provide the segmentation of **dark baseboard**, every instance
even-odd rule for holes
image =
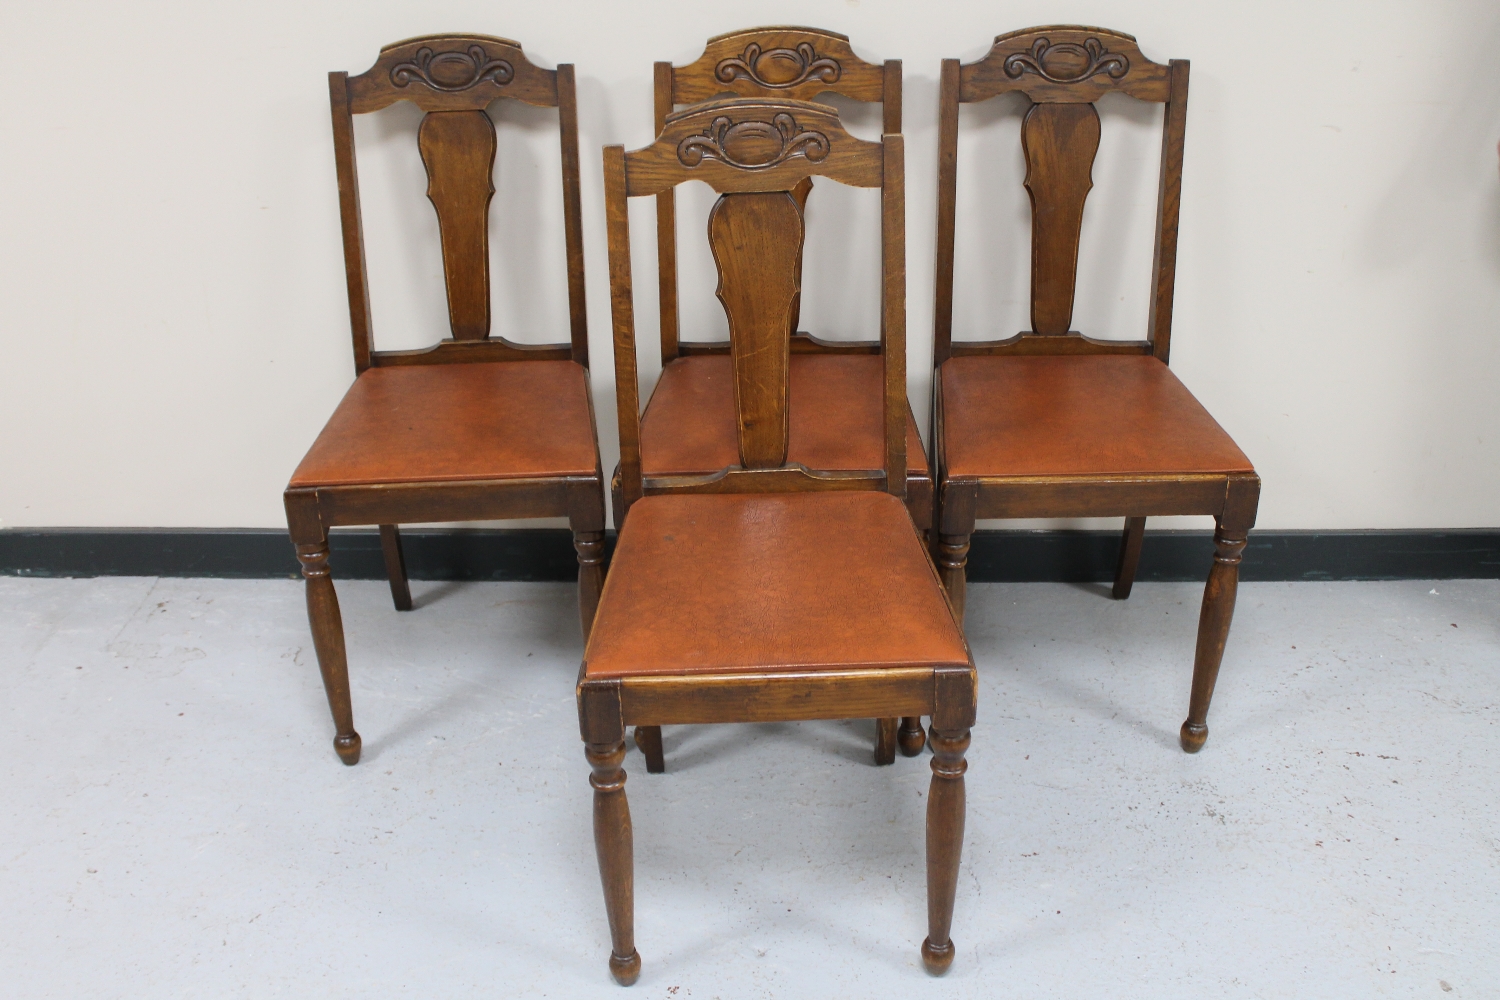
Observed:
[[[1252,531],[1244,555],[1240,579],[1247,581],[1357,580],[1500,578],[1500,529],[1464,529],[1458,530]],[[974,533],[969,560],[969,580],[985,582],[1105,582],[1113,580],[1121,532],[1085,531],[987,531]],[[1146,531],[1136,579],[1140,581],[1192,581],[1206,579],[1213,555],[1212,534],[1205,531]]]
[[[0,531],[0,575],[50,577],[133,576],[252,578],[298,577],[300,569],[286,531],[272,529],[11,529]],[[577,564],[569,530],[563,529],[515,529],[469,530],[415,529],[401,532],[408,574],[412,579],[538,581],[577,579]],[[378,531],[371,530],[332,531],[330,564],[336,579],[386,579]]]
[[[142,576],[246,578],[296,577],[299,569],[285,531],[269,529],[60,529],[0,529],[0,575],[46,577]],[[1244,556],[1241,578],[1250,581],[1500,578],[1500,529],[1319,531],[1253,531]],[[464,530],[415,529],[402,532],[409,575],[416,580],[563,581],[577,578],[570,532],[564,529],[510,529]],[[976,582],[1102,582],[1112,580],[1120,533],[1100,531],[998,531],[975,532],[970,555],[969,579]],[[1136,579],[1143,581],[1189,581],[1205,579],[1212,555],[1211,534],[1198,531],[1147,531]],[[384,579],[384,569],[377,531],[353,530],[333,533],[331,563],[336,579]]]

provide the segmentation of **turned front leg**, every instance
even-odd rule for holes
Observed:
[[[328,564],[329,554],[328,542],[297,544],[296,553],[305,579],[308,616],[319,666],[336,729],[334,746],[341,760],[348,765],[357,764],[361,751],[361,738],[353,727],[345,643],[340,611]]]
[[[604,531],[575,531],[573,537],[579,565],[578,592],[581,623],[584,640],[588,639],[597,608],[604,579]]]
[[[638,980],[641,962],[634,944],[633,913],[633,839],[631,821],[625,791],[626,773],[621,766],[627,752],[622,740],[612,744],[586,744],[586,756],[592,768],[590,783],[594,790],[593,819],[596,848],[612,941],[612,950],[609,965],[612,977],[621,985],[630,986]]]
[[[933,750],[932,777],[928,801],[926,835],[929,931],[921,950],[924,966],[931,975],[940,976],[947,972],[953,961],[954,947],[950,936],[964,832],[966,801],[964,777],[967,766],[965,754],[970,742],[970,730],[942,733],[934,725],[929,734],[929,742]]]
[[[938,569],[954,615],[961,627],[963,623],[966,595],[966,565],[970,547],[970,534],[941,534],[938,548]]]
[[[1214,534],[1215,550],[1214,560],[1205,589],[1198,631],[1189,715],[1180,730],[1180,743],[1185,752],[1194,753],[1201,749],[1208,735],[1206,720],[1227,640],[1236,600],[1239,569],[1247,541],[1247,531],[1226,528],[1221,522]]]

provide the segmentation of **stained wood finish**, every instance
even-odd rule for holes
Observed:
[[[371,366],[371,315],[357,171],[347,72],[330,72],[329,77],[330,98],[340,207],[341,231],[345,261],[346,283],[356,376]]]
[[[629,153],[617,145],[603,151],[621,457],[617,517],[623,531],[580,675],[578,698],[581,734],[596,776],[596,833],[612,937],[610,968],[620,982],[633,981],[638,969],[630,910],[629,829],[619,762],[624,730],[632,726],[650,772],[664,770],[660,728],[664,725],[861,718],[877,719],[877,763],[921,750],[920,717],[929,716],[946,741],[929,816],[929,933],[923,959],[939,974],[952,959],[950,929],[963,831],[962,749],[974,717],[978,675],[943,600],[937,574],[900,503],[872,491],[906,494],[905,297],[903,146],[899,134],[868,144],[846,134],[832,110],[818,105],[760,99],[715,102],[668,117],[655,144]],[[708,475],[642,477],[628,198],[655,197],[659,208],[677,183],[703,179],[723,195],[712,215],[710,239],[720,271],[720,298],[729,317],[742,462]],[[882,189],[882,382],[883,469],[847,471],[809,469],[786,459],[790,314],[797,300],[802,218],[796,192],[813,176]],[[821,651],[812,665],[788,666],[782,656],[733,640],[739,626],[705,626],[734,650],[727,658],[704,660],[697,638],[686,639],[695,666],[679,666],[661,631],[638,626],[653,620],[652,600],[666,601],[662,613],[707,623],[756,595],[734,591],[737,583],[706,585],[670,573],[707,564],[700,547],[721,556],[721,563],[802,573],[800,566],[745,546],[756,524],[777,524],[774,539],[804,559],[819,525],[790,524],[816,515],[809,499],[789,506],[700,501],[686,494],[782,494],[855,489],[869,499],[838,506],[847,514],[865,510],[859,550],[837,544],[840,524],[827,525],[838,565],[902,566],[928,590],[900,588],[919,602],[899,634],[913,645],[894,667],[866,649],[855,662],[830,662]],[[632,531],[673,539],[691,558],[668,554],[665,568],[659,546],[633,541]],[[912,636],[946,636],[941,656]],[[700,609],[683,608],[674,586],[703,600]],[[835,642],[836,656],[850,656],[851,643]]]
[[[661,347],[661,359],[663,366],[678,355],[680,342],[676,242],[675,189],[668,189],[657,195],[656,202],[658,265],[658,289]],[[669,62],[656,62],[654,66],[654,123],[658,135],[674,108],[673,89],[674,66]]]
[[[621,459],[619,476],[622,514],[645,493],[640,464],[639,399],[628,222],[628,198],[662,194],[687,180],[703,180],[724,195],[776,194],[781,197],[743,203],[758,206],[755,246],[738,247],[725,230],[716,240],[716,256],[745,250],[759,263],[742,278],[738,263],[721,297],[727,309],[745,311],[750,300],[733,292],[737,280],[749,291],[767,275],[776,275],[776,310],[783,319],[775,334],[784,345],[790,341],[785,315],[798,286],[794,263],[800,251],[802,222],[789,193],[808,177],[823,176],[853,186],[882,188],[882,228],[887,243],[902,233],[901,138],[893,135],[876,144],[848,135],[833,108],[800,102],[735,99],[710,103],[669,116],[660,136],[648,147],[627,153],[619,146],[605,147],[604,168]],[[904,250],[887,247],[883,255],[882,314],[884,321],[882,353],[886,356],[887,468],[878,480],[845,474],[812,474],[799,468],[740,467],[707,477],[667,477],[652,481],[652,492],[809,488],[884,488],[905,496]],[[736,356],[737,387],[745,382],[774,387],[785,382],[774,370],[784,358],[785,346],[769,353],[752,349]],[[760,256],[777,248],[778,262],[766,263]],[[898,387],[901,405],[894,417],[889,413]],[[731,313],[731,337],[739,319]],[[890,460],[900,456],[899,472]]]
[[[1148,331],[1155,356],[1165,363],[1169,361],[1182,174],[1190,64],[1185,60],[1173,60],[1170,64],[1169,98],[1165,109],[1158,200],[1156,239],[1153,258],[1152,285],[1153,292],[1148,320]]]
[[[438,214],[451,327],[456,341],[479,341],[488,337],[490,330],[489,254],[488,227],[489,205],[494,192],[492,178],[497,142],[493,123],[485,111],[430,112],[419,127],[419,146],[429,179],[428,195]]]
[[[1070,330],[1074,298],[1078,248],[1085,200],[1092,185],[1091,172],[1100,137],[1100,120],[1092,104],[1035,104],[1026,115],[1020,132],[1028,169],[1024,183],[1032,204],[1032,331],[1043,336],[1066,335]]]
[[[1034,103],[1071,103],[1096,101],[1106,93],[1117,92],[1143,101],[1164,102],[1170,97],[1169,67],[1149,60],[1141,51],[1133,36],[1103,28],[1075,25],[1059,25],[1024,29],[996,36],[990,52],[978,62],[963,66],[959,99],[966,104],[983,101],[1003,93],[1022,92]]]
[[[883,143],[863,141],[847,133],[833,108],[804,102],[780,102],[756,99],[730,99],[693,107],[668,117],[655,143],[625,155],[629,166],[627,191],[630,197],[658,194],[688,180],[701,180],[720,193],[789,192],[806,177],[823,176],[853,187],[881,187],[883,179]]]
[[[1128,598],[1137,569],[1146,517],[1177,514],[1213,515],[1217,520],[1216,555],[1204,595],[1189,715],[1180,735],[1183,749],[1196,752],[1207,738],[1206,718],[1232,615],[1239,560],[1258,505],[1260,478],[1239,466],[1220,466],[1227,472],[1170,472],[1171,464],[1150,465],[1151,474],[1121,474],[1103,471],[1060,475],[952,475],[947,466],[952,422],[945,417],[942,368],[951,358],[987,358],[997,366],[1046,355],[1083,365],[1102,355],[1152,355],[1164,363],[1169,359],[1189,70],[1185,59],[1159,65],[1144,57],[1132,36],[1088,26],[1048,26],[998,35],[988,55],[973,64],[943,61],[939,89],[939,145],[934,333],[933,460],[937,501],[935,558],[957,617],[963,614],[966,560],[976,518],[1122,516],[1126,518],[1113,595]],[[1023,93],[1033,102],[1021,129],[1027,168],[1026,186],[1032,202],[1032,331],[993,341],[953,341],[952,318],[959,104],[979,102],[1010,91]],[[1071,329],[1079,236],[1101,130],[1093,102],[1108,92],[1165,105],[1150,313],[1144,341],[1101,340]]]
[[[881,353],[879,341],[825,341],[804,332],[793,334],[789,339],[790,354],[875,355]],[[730,354],[730,342],[726,341],[683,342],[679,346],[678,356],[685,357]]]
[[[927,825],[927,848],[929,932],[920,950],[926,970],[935,977],[946,974],[956,953],[951,938],[952,911],[956,896],[966,808],[964,777],[968,766],[964,757],[971,739],[968,729],[940,733],[935,723],[928,738],[934,752],[931,767],[933,775],[928,796]]]
[[[729,32],[709,39],[701,56],[688,66],[672,67],[672,98],[676,105],[701,103],[728,92],[742,96],[809,101],[829,92],[865,102],[889,101],[886,66],[868,63],[855,54],[846,35],[814,28],[775,26]],[[886,131],[899,132],[899,118],[895,128]]]
[[[893,59],[879,65],[863,61],[853,51],[846,36],[813,28],[769,27],[732,32],[710,39],[701,58],[683,67],[660,61],[655,66],[654,104],[658,134],[664,131],[676,105],[700,102],[729,93],[748,98],[790,98],[808,100],[830,93],[881,105],[883,135],[898,135],[902,126],[902,63]],[[679,328],[675,199],[670,188],[656,195],[661,354],[663,366],[678,357],[730,353],[729,342],[684,341]],[[880,353],[879,341],[828,341],[800,332],[800,289],[790,311],[791,353],[866,354]],[[931,481],[921,475],[909,487],[909,504],[914,520],[924,529],[931,525]],[[814,182],[809,174],[789,189],[804,211]],[[800,244],[796,269],[800,283],[802,265]],[[617,509],[628,505],[623,497],[615,497]]]
[[[897,736],[899,748],[903,756],[910,757],[918,755],[926,744],[925,732],[921,724],[921,718],[917,716],[908,716],[901,718]]]
[[[370,367],[392,367],[422,365],[459,364],[481,362],[546,360],[574,360],[577,354],[568,344],[552,345],[523,345],[492,337],[484,340],[460,340],[448,338],[428,348],[374,352]]]
[[[437,35],[411,39],[384,47],[373,68],[354,77],[340,71],[329,75],[335,158],[356,376],[378,377],[372,368],[527,361],[588,361],[578,157],[576,89],[571,65],[548,71],[530,64],[515,41],[483,35]],[[310,625],[336,729],[335,749],[346,764],[358,762],[361,741],[354,729],[342,621],[328,563],[327,530],[336,525],[378,524],[395,607],[408,611],[412,606],[398,527],[401,522],[568,516],[579,560],[579,608],[585,637],[590,629],[603,581],[603,479],[586,376],[581,387],[594,458],[591,474],[581,462],[564,473],[523,478],[422,480],[420,475],[393,473],[394,482],[353,485],[297,481],[283,493],[289,528],[306,581]],[[353,131],[351,115],[376,111],[404,99],[426,111],[416,138],[428,175],[428,195],[438,215],[452,337],[424,350],[374,351]],[[490,335],[488,221],[496,145],[494,126],[485,109],[500,97],[559,110],[570,325],[568,343],[536,346],[515,344]],[[486,468],[482,475],[501,475],[507,470]]]
[[[1189,715],[1181,727],[1180,744],[1185,751],[1194,753],[1201,749],[1208,735],[1206,718],[1228,636],[1237,594],[1238,572],[1247,540],[1245,531],[1226,526],[1221,518],[1215,533],[1215,555],[1203,599],[1195,658]]]
[[[640,452],[639,390],[633,303],[633,285],[628,222],[628,191],[626,157],[623,146],[606,146],[603,153],[608,259],[610,282],[620,460],[619,466],[620,492],[623,502],[616,515],[617,529],[623,525],[624,514],[643,494]]]
[[[1123,532],[1115,579],[1112,590],[1113,598],[1123,600],[1129,597],[1138,566],[1146,521],[1146,517],[1128,517]]]
[[[624,794],[623,743],[598,737],[637,725],[636,738],[650,766],[662,723],[755,722],[869,717],[877,713],[908,713],[933,716],[928,742],[935,748],[927,811],[928,933],[921,949],[924,965],[933,976],[945,974],[954,956],[951,928],[964,833],[965,796],[963,782],[977,695],[977,673],[969,670],[908,668],[722,675],[706,678],[701,685],[680,676],[643,676],[605,681],[581,679],[578,691],[581,730],[594,776],[596,841],[612,938],[609,968],[618,981],[627,986],[640,972],[633,932],[632,832]],[[890,724],[883,719],[880,725],[883,738]]]
[[[604,531],[574,531],[574,544],[579,566],[579,602],[582,633],[586,639],[591,630],[605,574],[604,541]]]
[[[896,754],[898,733],[898,720],[894,718],[877,720],[877,733],[874,757],[877,765],[888,765],[894,763]]]
[[[811,100],[831,92],[860,101],[882,104],[882,134],[900,134],[902,109],[902,68],[900,60],[888,60],[881,65],[865,62],[854,53],[846,36],[833,32],[801,27],[765,27],[732,32],[710,38],[701,57],[685,67],[661,61],[655,64],[654,106],[658,134],[676,106],[700,103],[729,93],[742,97]],[[658,265],[663,364],[688,352],[727,353],[727,345],[680,341],[677,282],[675,201],[670,191],[657,197]],[[804,209],[811,186],[810,178],[792,192]],[[824,342],[812,338],[806,349],[821,352]],[[792,332],[796,334],[800,308],[793,307]]]
[[[485,35],[431,35],[406,40],[384,47],[376,64],[363,74],[330,73],[329,78],[346,272],[357,375],[368,367],[386,364],[438,364],[484,360],[519,360],[566,357],[587,365],[587,326],[583,274],[583,253],[578,165],[576,85],[570,63],[549,71],[530,64],[516,41]],[[517,345],[498,337],[473,341],[459,337],[420,351],[374,352],[351,114],[374,112],[406,99],[427,112],[482,112],[500,97],[559,110],[570,321],[570,343],[559,345]],[[462,349],[483,350],[484,357]],[[476,298],[459,294],[465,303]]]
[[[412,604],[403,551],[398,526],[391,524],[384,524],[379,527],[383,556],[390,584],[394,606],[397,611],[412,611]]]
[[[998,36],[987,56],[973,64],[944,59],[940,76],[938,205],[934,329],[934,366],[953,356],[1124,353],[1152,353],[1167,361],[1173,292],[1188,72],[1187,61],[1158,64],[1144,57],[1132,36],[1102,28],[1063,25],[1027,29]],[[1032,333],[992,340],[954,342],[952,338],[954,244],[959,104],[980,102],[1011,91],[1023,93],[1033,102],[1022,129],[1028,166],[1027,187],[1033,204]],[[1097,340],[1070,330],[1079,226],[1098,140],[1098,121],[1092,102],[1111,92],[1166,105],[1153,272],[1153,294],[1146,342]]]
[[[367,72],[348,79],[349,105],[354,114],[377,111],[405,99],[427,112],[482,110],[499,98],[510,98],[541,107],[558,107],[559,100],[556,73],[531,65],[518,42],[494,36],[469,34],[419,36],[383,47],[376,63]]]
[[[561,153],[566,260],[567,258],[571,359],[588,368],[588,338],[581,205],[576,86],[573,64],[562,64],[555,70]]]
[[[334,745],[339,758],[347,765],[357,764],[361,753],[362,740],[353,727],[350,703],[346,651],[341,618],[328,564],[329,552],[325,535],[321,540],[297,544],[296,551],[306,583],[306,600],[319,666],[336,729]]]
[[[634,739],[646,760],[648,773],[665,773],[665,765],[661,726],[637,726],[634,731]]]
[[[775,469],[786,463],[789,428],[789,317],[799,294],[802,214],[791,193],[723,194],[709,216],[709,241],[719,273],[718,295],[729,321],[741,466],[748,469]]]
[[[586,755],[593,771],[589,781],[594,791],[593,816],[597,856],[603,884],[612,942],[612,949],[609,965],[612,976],[621,986],[633,985],[639,977],[641,961],[634,945],[633,909],[633,832],[625,793],[626,773],[621,765],[626,755],[625,743],[621,741],[611,744],[586,744]]]
[[[903,499],[907,496],[906,371],[906,268],[905,261],[904,138],[899,135],[887,135],[883,141],[884,164],[881,207],[882,261],[882,336],[885,346],[882,353],[885,388],[885,427],[887,491]]]

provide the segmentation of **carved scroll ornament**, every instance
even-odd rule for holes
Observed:
[[[689,136],[681,141],[677,148],[678,159],[684,166],[695,167],[706,158],[719,160],[731,166],[747,169],[764,169],[778,165],[798,154],[813,162],[822,161],[830,152],[830,144],[826,134],[817,131],[802,129],[791,114],[783,112],[775,115],[770,123],[752,120],[735,123],[727,116],[717,116],[703,133]]]
[[[740,56],[721,60],[715,67],[715,77],[726,84],[742,77],[760,86],[772,89],[791,89],[814,78],[828,84],[837,82],[841,74],[841,67],[835,59],[818,56],[811,42],[802,42],[795,49],[777,48],[765,50],[757,43],[750,43]]]
[[[1053,44],[1045,37],[1036,39],[1029,52],[1013,53],[1005,59],[1003,66],[1005,75],[1016,80],[1026,73],[1033,73],[1052,83],[1061,84],[1077,84],[1103,73],[1115,79],[1123,78],[1129,70],[1129,60],[1124,54],[1108,52],[1098,38],[1089,38],[1081,45],[1070,42]]]
[[[450,51],[435,54],[431,48],[424,46],[417,51],[412,61],[399,63],[392,68],[390,77],[393,86],[404,87],[415,81],[420,81],[435,90],[451,93],[467,90],[487,80],[499,86],[510,83],[514,76],[514,68],[507,60],[491,59],[483,47],[475,43],[466,52]]]

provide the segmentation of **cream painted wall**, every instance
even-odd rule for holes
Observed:
[[[1271,528],[1500,526],[1500,191],[1494,142],[1500,133],[1500,8],[1491,2],[1127,3],[1112,0],[910,3],[887,0],[377,3],[12,3],[1,6],[0,294],[5,362],[0,369],[0,522],[5,526],[279,526],[285,480],[352,378],[324,73],[368,68],[381,44],[436,30],[470,30],[518,38],[539,65],[577,64],[594,382],[607,468],[615,455],[599,147],[650,141],[652,60],[692,60],[709,34],[764,23],[812,24],[844,32],[867,60],[905,59],[911,395],[919,413],[927,406],[931,322],[936,78],[941,57],[978,58],[996,33],[1039,23],[1090,22],[1136,33],[1148,56],[1193,60],[1173,367],[1254,459],[1265,481],[1260,526]],[[379,345],[418,346],[440,337],[445,322],[434,223],[409,127],[416,117],[405,107],[359,124]],[[964,337],[1007,336],[1026,325],[1026,216],[1014,104],[964,111],[957,328]],[[495,203],[496,329],[518,339],[566,339],[556,149],[549,116],[500,104],[502,146]],[[1085,227],[1076,327],[1098,336],[1137,337],[1144,329],[1157,145],[1150,111],[1106,101],[1106,132]],[[875,328],[876,227],[869,196],[822,184],[811,211],[804,327],[828,336],[867,337]],[[723,328],[699,224],[683,224],[685,324],[707,336]],[[639,333],[655,338],[651,218],[644,204],[636,212]],[[853,132],[872,136],[880,124],[873,110],[844,104]]]

